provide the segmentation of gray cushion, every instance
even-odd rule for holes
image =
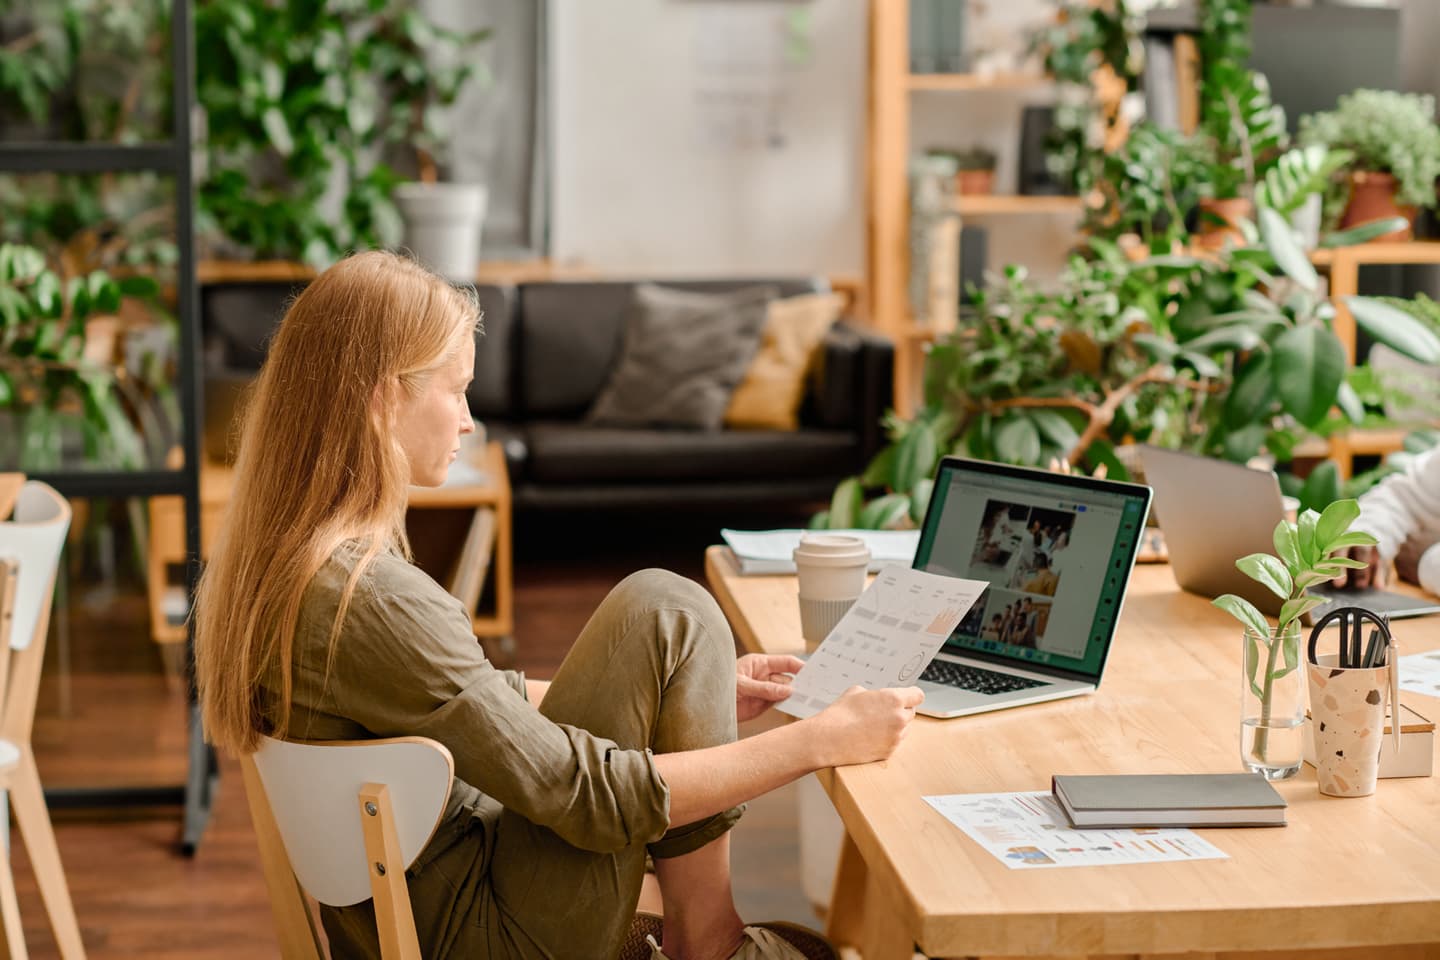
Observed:
[[[521,398],[519,413],[525,417],[582,418],[606,384],[620,354],[634,289],[643,281],[630,280],[546,282],[523,284],[518,291],[518,385]],[[664,280],[665,287],[699,292],[722,293],[760,285],[776,287],[778,297],[825,291],[825,281],[812,278],[747,278],[724,280]]]
[[[600,425],[668,425],[717,431],[720,427],[731,395],[756,353],[767,312],[767,302],[776,295],[775,287],[755,287],[728,294],[705,294],[641,284],[635,291],[635,300],[627,323],[621,357],[607,384],[589,412],[587,422]]]
[[[797,431],[706,431],[598,427],[569,422],[532,422],[527,429],[527,478],[538,483],[574,484],[632,482],[758,480],[821,477],[831,482],[859,469],[856,438],[854,431],[807,429]]]

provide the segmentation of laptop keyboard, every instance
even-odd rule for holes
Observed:
[[[951,686],[986,695],[993,695],[1045,685],[1048,682],[935,659],[927,667],[920,679]]]

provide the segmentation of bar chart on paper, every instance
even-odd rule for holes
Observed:
[[[923,797],[928,804],[1012,870],[1045,867],[1095,866],[1210,859],[1228,859],[1228,855],[1189,829],[1074,829],[1053,796],[1047,792],[960,794]]]

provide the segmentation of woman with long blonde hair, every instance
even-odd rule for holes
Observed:
[[[385,252],[355,254],[325,271],[298,296],[280,324],[245,417],[228,516],[200,586],[196,610],[196,669],[207,736],[218,746],[245,755],[265,736],[324,741],[419,735],[443,742],[455,757],[456,780],[440,827],[407,876],[420,940],[426,957],[599,959],[618,952],[639,896],[647,851],[653,856],[664,908],[662,941],[652,956],[684,960],[801,957],[770,928],[742,925],[731,897],[728,835],[743,802],[822,767],[883,759],[897,747],[920,699],[919,690],[851,691],[819,715],[736,741],[736,724],[789,695],[783,677],[801,665],[794,657],[734,656],[734,641],[714,600],[695,583],[660,570],[641,571],[620,583],[597,609],[549,686],[488,663],[461,604],[411,563],[403,524],[407,485],[440,485],[471,422],[465,394],[473,372],[478,316],[474,301],[413,262]],[[321,910],[334,957],[378,957],[373,905]]]

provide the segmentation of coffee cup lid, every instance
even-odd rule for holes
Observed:
[[[794,558],[798,563],[802,558],[808,563],[826,565],[846,565],[862,560],[867,563],[871,553],[862,538],[853,535],[821,533],[806,533],[801,536],[800,544],[794,550]]]

